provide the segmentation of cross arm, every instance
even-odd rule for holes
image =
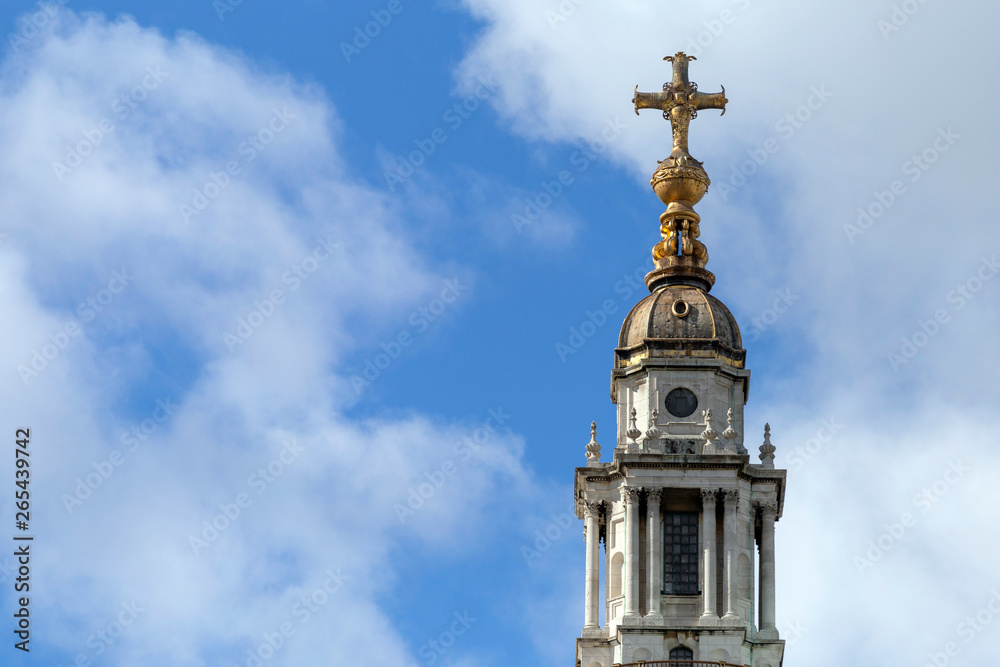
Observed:
[[[725,107],[728,100],[725,96],[725,90],[723,85],[721,93],[706,94],[699,91],[695,93],[694,99],[689,102],[697,109],[720,109],[723,116],[725,112]]]
[[[635,106],[635,114],[639,115],[639,109],[656,109],[663,110],[665,105],[672,99],[670,93],[665,91],[650,93],[639,93],[636,86],[634,92],[633,102]]]
[[[669,90],[650,93],[639,93],[636,86],[634,92],[633,100],[636,116],[640,109],[658,109],[662,111],[667,111],[677,103],[685,103],[691,106],[696,110],[705,109],[720,109],[724,116],[726,104],[728,100],[725,96],[725,90],[722,86],[722,92],[709,94],[698,91],[687,94],[679,94]]]

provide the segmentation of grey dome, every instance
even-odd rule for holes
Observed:
[[[624,319],[616,352],[616,369],[636,363],[643,358],[664,357],[720,358],[730,365],[743,368],[745,359],[739,328],[732,314],[721,301],[697,287],[679,284],[660,287],[636,304]]]

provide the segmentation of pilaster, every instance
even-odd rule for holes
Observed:
[[[663,588],[663,558],[662,554],[663,538],[661,531],[661,502],[662,488],[649,488],[647,492],[647,521],[648,565],[647,569],[648,589],[647,608],[648,612],[644,620],[651,624],[660,624],[663,620],[660,608],[660,601]]]
[[[716,503],[717,489],[701,489],[702,509],[703,561],[703,612],[700,618],[700,625],[717,625],[719,620],[716,608],[716,596],[717,592],[715,579],[716,559]]]
[[[625,595],[623,623],[637,622],[640,618],[639,609],[639,518],[638,514],[640,495],[640,489],[636,487],[621,487],[622,499],[625,505],[625,574],[624,591]]]

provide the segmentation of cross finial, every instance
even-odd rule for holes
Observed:
[[[639,93],[635,86],[633,101],[637,116],[640,109],[660,109],[666,119],[670,120],[673,132],[673,143],[672,158],[683,156],[693,161],[688,151],[688,131],[690,120],[696,117],[698,109],[720,109],[724,115],[727,101],[724,86],[721,93],[706,94],[698,91],[698,84],[689,81],[688,71],[689,61],[697,59],[682,52],[678,52],[673,56],[667,56],[663,59],[673,64],[673,80],[664,84],[662,92],[650,93]]]
[[[669,156],[660,163],[651,180],[652,187],[668,209],[660,216],[662,241],[653,248],[653,256],[657,269],[646,278],[651,291],[664,281],[682,276],[688,279],[689,283],[708,291],[714,282],[714,276],[704,268],[708,260],[708,254],[704,244],[698,241],[700,216],[692,208],[707,192],[710,180],[701,163],[690,155],[688,148],[689,124],[700,109],[720,109],[724,115],[727,102],[724,86],[721,92],[708,94],[700,92],[696,83],[690,81],[688,75],[689,62],[696,59],[681,52],[663,59],[672,63],[673,77],[660,92],[642,93],[635,86],[633,99],[636,115],[642,109],[659,109],[670,122],[672,131],[672,150]]]

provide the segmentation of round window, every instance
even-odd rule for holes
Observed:
[[[694,413],[698,405],[697,396],[687,388],[675,388],[666,395],[665,406],[669,413],[674,416],[680,418],[684,418],[689,416]]]

